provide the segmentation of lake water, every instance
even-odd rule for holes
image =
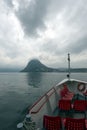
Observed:
[[[19,122],[23,121],[24,118],[28,111],[28,110],[33,103],[46,91],[59,82],[65,78],[67,74],[65,73],[0,73],[0,130],[17,130],[16,126]],[[72,73],[71,76],[73,78],[79,79],[87,81],[87,73]]]

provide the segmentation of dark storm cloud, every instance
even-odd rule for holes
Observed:
[[[35,0],[31,1],[27,7],[23,6],[22,7],[20,2],[19,10],[16,12],[16,14],[22,25],[25,33],[29,36],[30,34],[30,36],[39,34],[37,33],[38,29],[44,29],[45,27],[44,18],[46,15],[47,9],[49,2],[49,0],[36,0],[34,1]]]

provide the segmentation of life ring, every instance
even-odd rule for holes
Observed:
[[[81,92],[83,92],[85,89],[86,88],[84,83],[79,83],[77,87],[77,89]]]

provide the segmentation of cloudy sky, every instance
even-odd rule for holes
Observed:
[[[41,62],[50,67],[67,67],[67,54],[70,53],[71,55],[71,66],[74,67],[87,67],[87,0],[34,0],[0,0],[0,68],[11,68],[18,67],[22,68],[25,67],[28,62],[29,61],[34,58],[39,59]]]

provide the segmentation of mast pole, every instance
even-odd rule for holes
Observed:
[[[68,77],[70,80],[70,54],[68,52]]]

